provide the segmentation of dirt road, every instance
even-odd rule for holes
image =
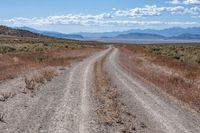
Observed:
[[[124,102],[128,104],[131,108],[139,117],[145,121],[150,128],[149,132],[155,132],[178,133],[195,133],[200,132],[200,118],[199,114],[197,114],[191,111],[191,112],[184,110],[172,103],[171,103],[155,94],[154,94],[152,89],[141,81],[134,77],[130,75],[120,67],[117,59],[118,55],[118,50],[114,49],[107,61],[107,70],[113,81],[122,91],[123,94],[124,92]]]
[[[129,75],[119,64],[117,59],[118,57],[118,50],[110,47],[110,48],[95,54],[79,63],[74,64],[71,68],[66,69],[63,74],[54,79],[53,81],[44,86],[40,90],[34,97],[24,96],[18,95],[6,103],[8,105],[1,105],[6,113],[5,119],[6,123],[0,123],[0,132],[5,133],[94,133],[109,132],[108,128],[114,128],[112,124],[107,126],[99,121],[96,112],[96,106],[94,100],[95,99],[91,94],[95,87],[94,78],[94,66],[97,61],[104,59],[103,68],[110,80],[110,86],[115,86],[116,90],[121,95],[117,95],[120,103],[119,111],[124,112],[124,107],[129,113],[127,114],[134,114],[135,121],[129,120],[129,125],[134,125],[135,127],[132,126],[132,131],[128,130],[123,130],[116,128],[116,132],[129,132],[170,133],[196,133],[200,132],[200,115],[195,112],[189,111],[176,105],[172,102],[170,102],[154,93],[152,89],[148,85],[134,77],[133,75]],[[127,117],[117,116],[124,122]],[[0,88],[8,87],[8,83],[6,84],[0,85]],[[117,121],[115,122],[118,124],[125,125],[127,124]],[[136,124],[133,122],[139,122],[141,124]],[[15,85],[15,87],[19,87],[19,86]]]

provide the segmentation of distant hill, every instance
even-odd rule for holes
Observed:
[[[84,37],[80,35],[76,34],[65,34],[57,32],[49,31],[43,31],[28,27],[21,27],[16,29],[20,29],[27,30],[29,31],[40,34],[47,36],[59,38],[68,39],[83,39]]]
[[[41,37],[42,35],[35,33],[33,33],[29,31],[24,30],[20,30],[4,26],[1,26],[0,24],[0,36],[9,36],[24,37]]]
[[[126,34],[122,34],[115,37],[113,38],[118,38],[121,39],[119,38],[124,39],[164,39],[167,37],[160,35],[156,34],[152,34],[140,33],[130,33]]]
[[[149,29],[139,30],[141,29],[131,30],[127,32],[135,32],[144,33],[153,34],[157,34],[168,37],[173,36],[178,36],[184,34],[200,34],[200,27],[184,28],[177,27],[173,27],[171,28],[159,30]]]

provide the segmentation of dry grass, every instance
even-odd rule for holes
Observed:
[[[4,113],[0,113],[0,122],[5,123],[6,123],[5,119],[4,118],[5,114]]]
[[[2,54],[0,54],[0,80],[10,79],[23,72],[34,69],[38,69],[49,66],[66,66],[71,64],[72,62],[79,61],[84,58],[97,51],[101,50],[102,49],[91,48],[77,49],[66,48],[62,49],[53,48],[47,52],[43,51],[44,52],[14,52]]]
[[[28,78],[26,75],[24,79],[25,83],[25,88],[29,90],[33,91],[37,89],[42,85],[46,83],[45,82],[51,81],[54,77],[58,75],[54,70],[44,70],[38,74],[33,76],[29,78]],[[23,93],[26,93],[26,90],[24,90]]]
[[[121,98],[121,91],[117,88],[113,87],[109,78],[107,74],[103,69],[103,66],[106,56],[103,59],[95,63],[94,72],[95,70],[95,83],[96,87],[94,87],[93,93],[92,93],[95,99],[97,105],[96,108],[96,112],[101,124],[110,130],[106,131],[109,132],[116,132],[129,133],[134,132],[137,130],[143,131],[144,129],[148,127],[143,123],[137,120],[135,115],[133,115],[133,112],[128,112],[130,111],[124,103],[122,103]],[[142,123],[141,125],[137,125],[135,121]]]
[[[187,45],[157,45],[145,46],[145,50],[152,54],[167,57],[173,59],[177,61],[189,64],[197,65],[200,64],[200,45],[195,45],[189,44]]]
[[[47,80],[45,81],[50,81],[56,76],[57,76],[56,72],[52,70],[46,70],[42,72],[42,75],[43,79]]]
[[[1,92],[0,95],[0,101],[4,102],[10,98],[13,98],[16,94],[17,93],[7,92]]]
[[[29,80],[26,76],[25,78],[25,88],[29,89],[30,90],[34,90],[36,86],[35,78],[30,78]]]
[[[119,94],[116,89],[112,88],[109,84],[109,80],[106,75],[106,74],[102,69],[103,60],[99,61],[95,64],[95,81],[96,87],[94,91],[94,95],[97,100],[98,101],[100,102],[98,107],[97,107],[96,111],[102,123],[103,123],[107,125],[113,125],[117,120],[118,122],[120,118],[120,114],[119,99]]]
[[[0,36],[0,80],[4,80],[12,78],[21,73],[29,70],[42,68],[48,66],[65,66],[70,64],[71,62],[78,61],[86,57],[94,52],[98,51],[105,48],[105,45],[102,44],[97,42],[90,42],[73,40],[65,39],[60,39],[44,37],[43,36],[37,37],[20,37],[4,36]]]

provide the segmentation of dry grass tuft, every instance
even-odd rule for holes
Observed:
[[[0,101],[4,102],[5,101],[10,98],[13,98],[16,94],[17,93],[7,92],[4,92],[0,93]]]
[[[30,90],[34,90],[36,86],[36,83],[34,78],[28,79],[26,76],[25,79],[25,84],[26,86],[25,87]]]
[[[5,118],[4,120],[5,114],[4,113],[0,113],[0,122],[5,123],[6,123]]]
[[[42,72],[42,76],[45,80],[50,81],[56,76],[57,76],[57,73],[55,71],[51,70],[46,70]]]
[[[46,81],[51,81],[55,76],[59,76],[58,75],[54,70],[45,70],[41,72],[40,71],[39,75],[35,75],[29,78],[28,78],[26,75],[24,80],[25,82],[25,88],[32,91],[36,90],[38,87],[44,84],[45,84]],[[23,93],[26,93],[26,90],[23,90]]]
[[[94,91],[94,95],[97,100],[98,101],[100,102],[98,107],[97,107],[96,111],[102,123],[106,124],[107,125],[111,125],[115,123],[117,122],[115,121],[119,121],[120,117],[120,113],[119,100],[119,93],[113,88],[109,85],[109,81],[107,77],[105,72],[102,70],[103,60],[99,61],[95,64],[95,82],[96,86]]]

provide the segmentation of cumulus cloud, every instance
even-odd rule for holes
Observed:
[[[189,5],[187,4],[195,5],[199,5],[200,4],[200,0],[171,0],[169,1],[168,2],[168,3],[175,4],[186,4]]]
[[[151,6],[148,5],[143,8],[135,8],[127,10],[119,10],[114,13],[118,16],[133,17],[135,18],[138,17],[158,16],[161,15],[164,13],[169,13],[173,15],[180,14],[185,15],[189,14],[190,15],[200,14],[199,9],[200,11],[200,8],[199,7],[195,7],[187,8],[183,6],[167,7],[159,7],[155,5]]]
[[[186,22],[168,21],[170,22],[162,21],[151,21],[133,20],[128,20],[110,19],[105,19],[105,17],[96,16],[92,16],[88,15],[84,16],[75,15],[75,16],[68,15],[66,16],[51,16],[44,18],[15,18],[7,20],[4,20],[9,24],[11,24],[17,26],[36,26],[55,25],[76,25],[93,26],[97,25],[95,26],[147,26],[166,25],[174,25],[172,26],[180,25],[199,26],[200,26],[200,23],[196,22]]]
[[[143,8],[134,8],[129,10],[125,10],[124,12],[124,10],[120,10],[116,11],[116,15],[121,16],[135,17],[150,16],[156,16],[160,15],[163,10],[164,10],[163,7],[158,7],[155,5],[151,6],[147,5]]]
[[[168,13],[168,14],[177,15],[188,15],[194,18],[199,18],[200,14],[200,7],[196,6],[190,7],[179,6],[167,7],[158,7],[157,5],[153,5],[151,6],[147,5],[144,7],[139,7],[127,10],[120,10],[114,9],[109,13],[104,13],[95,15],[73,14],[69,14],[57,16],[40,17],[28,18],[19,17],[17,18],[13,18],[6,20],[2,20],[6,23],[10,25],[17,26],[35,26],[56,25],[74,25],[95,26],[117,26],[115,25],[124,26],[145,25],[179,25],[177,24],[184,25],[199,25],[199,23],[195,22],[175,22],[153,21],[142,21],[145,19],[142,17],[155,16],[159,16]]]
[[[101,13],[103,14],[93,15],[76,15],[70,14],[59,16],[50,16],[43,18],[21,18],[23,17],[9,19],[3,21],[10,23],[14,25],[21,25],[38,26],[46,25],[57,24],[75,24],[84,25],[98,21],[106,19],[111,19],[113,16],[109,13]]]

